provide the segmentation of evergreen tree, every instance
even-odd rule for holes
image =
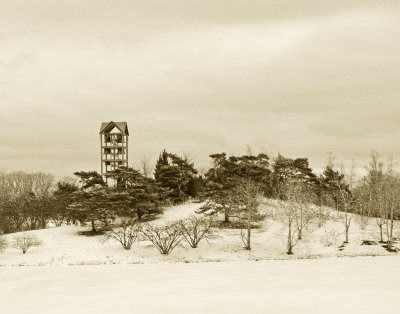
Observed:
[[[330,167],[331,166],[326,166],[326,167],[321,178],[321,183],[325,191],[327,191],[330,195],[334,203],[336,209],[338,210],[339,208],[339,192],[340,190],[344,190],[350,192],[348,186],[344,181],[345,175],[341,174],[339,170],[335,170]]]
[[[79,172],[75,172],[74,175],[76,175],[79,179],[79,180],[82,185],[82,189],[86,189],[97,186],[105,186],[106,184],[103,179],[101,175],[95,171],[91,171],[85,172],[86,171],[83,171]]]
[[[78,191],[78,188],[75,184],[61,181],[57,183],[57,188],[54,192],[53,196],[53,209],[51,214],[51,218],[54,223],[59,227],[65,220],[68,224],[73,220],[71,214],[67,207],[73,203],[73,193]]]
[[[161,186],[170,190],[169,197],[174,203],[184,202],[190,195],[191,191],[190,189],[197,173],[193,163],[186,157],[181,157],[175,154],[169,153],[163,150],[160,155],[155,168],[155,180],[162,185]]]
[[[93,233],[96,231],[95,222],[100,221],[107,225],[109,220],[115,218],[113,211],[112,203],[110,200],[108,193],[108,189],[101,175],[94,171],[86,172],[82,171],[73,173],[80,178],[81,188],[77,191],[73,193],[73,202],[68,207],[74,220],[77,220],[83,223],[90,220],[91,223]]]
[[[245,180],[257,183],[264,195],[268,194],[270,187],[270,176],[271,172],[269,168],[269,157],[265,154],[259,154],[258,156],[246,155],[237,157],[233,156],[227,157],[225,153],[209,155],[213,160],[213,166],[206,174],[207,197],[213,201],[208,203],[202,208],[202,212],[223,212],[224,216],[224,222],[228,223],[235,207],[235,202],[232,197],[232,192],[238,184],[238,182]]]
[[[274,161],[272,165],[273,172],[272,173],[272,185],[273,195],[277,198],[282,199],[283,195],[282,190],[286,184],[290,180],[300,180],[307,183],[311,185],[317,184],[318,180],[317,176],[313,172],[309,165],[309,162],[307,158],[297,158],[295,159],[287,158],[280,154],[278,156]]]
[[[129,217],[137,216],[137,220],[141,220],[145,217],[148,219],[162,213],[162,209],[165,203],[168,190],[163,187],[153,179],[143,175],[138,171],[132,168],[120,168],[109,174],[111,178],[116,179],[118,183],[116,188],[112,190],[110,198],[113,202],[113,206],[118,216]]]

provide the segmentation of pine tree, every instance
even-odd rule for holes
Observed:
[[[107,194],[108,189],[101,175],[94,171],[86,172],[82,171],[73,173],[79,177],[82,186],[79,190],[73,193],[73,203],[68,206],[73,218],[81,222],[90,221],[93,233],[96,231],[95,222],[100,220],[104,223],[108,223],[108,220],[115,218],[112,208],[112,204]]]
[[[54,223],[59,226],[66,220],[68,224],[72,219],[72,217],[68,210],[68,206],[73,203],[73,193],[78,191],[78,187],[74,184],[66,182],[57,182],[57,188],[53,194],[54,198],[53,210],[51,214],[51,218]]]
[[[190,195],[190,187],[197,174],[194,164],[186,157],[181,157],[175,154],[169,153],[163,150],[160,155],[155,168],[155,180],[162,185],[161,186],[170,190],[169,197],[174,203],[184,202]]]
[[[227,157],[225,153],[209,155],[213,160],[213,167],[205,174],[206,180],[207,196],[212,201],[205,205],[201,211],[214,213],[223,212],[225,224],[229,222],[229,218],[232,214],[236,203],[232,199],[232,192],[235,188],[240,180],[245,180],[257,183],[264,195],[268,194],[270,187],[270,178],[271,172],[269,168],[269,157],[265,154],[260,154],[257,156],[248,155]]]
[[[288,181],[293,180],[300,180],[306,182],[311,185],[317,184],[318,180],[317,176],[313,172],[309,165],[309,162],[307,158],[297,158],[295,159],[287,158],[280,154],[278,156],[274,161],[272,165],[273,172],[272,173],[272,185],[273,195],[277,198],[282,199],[283,195],[282,190]]]
[[[118,182],[117,187],[111,190],[110,199],[113,203],[113,206],[117,215],[121,217],[128,217],[133,218],[134,215],[139,220],[152,218],[154,216],[162,213],[162,209],[165,204],[168,190],[163,187],[153,179],[143,175],[138,171],[132,168],[120,168],[108,174]]]

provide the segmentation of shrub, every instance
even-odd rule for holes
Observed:
[[[149,224],[145,224],[142,230],[142,234],[143,234],[145,238],[152,242],[152,243],[157,249],[161,254],[167,255],[182,241],[183,237],[181,229],[179,222],[172,222],[168,224],[163,226],[158,226]]]
[[[22,234],[18,235],[13,238],[12,247],[18,249],[22,250],[22,253],[25,254],[29,249],[33,247],[37,247],[42,245],[42,242],[34,235],[23,232]]]
[[[355,215],[355,219],[358,224],[362,230],[365,230],[369,223],[370,219],[371,218],[366,215],[358,214],[360,215]]]
[[[102,243],[112,239],[120,243],[125,250],[130,250],[133,243],[136,242],[141,231],[141,226],[136,220],[132,219],[123,219],[117,224],[115,228],[112,228],[109,232],[108,230],[102,240]]]
[[[329,230],[325,230],[324,233],[323,238],[322,236],[321,242],[323,245],[328,247],[331,246],[336,245],[338,241],[338,235],[336,230],[335,229],[331,229]]]
[[[197,248],[200,241],[204,239],[208,241],[209,239],[217,237],[217,234],[212,227],[212,222],[211,218],[207,218],[203,216],[198,216],[192,215],[184,220],[180,221],[180,225],[183,237],[188,244],[193,248]]]

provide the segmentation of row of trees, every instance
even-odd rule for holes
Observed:
[[[56,218],[54,212],[54,208],[57,204],[56,197],[53,193],[54,183],[54,178],[51,174],[37,173],[12,172],[10,173],[0,172],[0,230],[7,233],[28,229],[34,229],[45,228],[48,222]]]
[[[344,226],[345,242],[349,242],[349,231],[353,216],[349,213],[360,213],[360,222],[367,221],[374,216],[379,227],[381,238],[386,234],[389,250],[393,244],[393,232],[395,219],[399,217],[399,178],[391,165],[385,168],[377,153],[372,153],[367,175],[355,185],[352,171],[348,175],[342,167],[338,167],[330,160],[321,175],[315,175],[306,158],[291,159],[280,155],[271,160],[267,154],[235,156],[228,156],[224,153],[210,155],[212,162],[211,168],[201,176],[188,156],[181,157],[163,150],[160,155],[152,173],[152,168],[148,162],[144,162],[140,171],[132,168],[121,168],[109,174],[109,178],[115,182],[115,186],[108,186],[97,172],[76,172],[79,183],[69,180],[64,180],[55,184],[51,175],[41,173],[27,174],[22,172],[0,173],[0,229],[7,233],[28,229],[44,228],[50,222],[59,225],[63,223],[90,223],[94,233],[99,222],[104,226],[109,226],[117,217],[134,218],[140,221],[147,221],[162,213],[164,206],[183,202],[192,197],[207,201],[199,212],[209,215],[221,213],[224,218],[224,224],[229,225],[233,219],[240,221],[243,228],[242,236],[246,249],[251,249],[251,228],[260,217],[259,206],[268,198],[285,201],[280,209],[280,214],[288,228],[288,252],[291,252],[296,240],[301,240],[304,228],[307,228],[312,216],[312,223],[320,227],[326,219],[325,206],[335,207]]]
[[[365,229],[370,220],[374,219],[378,227],[381,244],[385,243],[388,251],[394,251],[394,232],[396,221],[400,216],[400,175],[394,171],[391,161],[386,168],[376,152],[372,152],[366,175],[356,183],[353,166],[349,173],[345,171],[343,166],[336,168],[333,163],[328,163],[322,175],[312,181],[308,181],[303,178],[298,178],[287,181],[282,190],[282,198],[285,202],[280,203],[281,216],[287,229],[287,243],[288,253],[292,253],[292,249],[301,238],[303,230],[311,227],[320,226],[330,216],[323,205],[334,206],[337,210],[334,217],[343,224],[343,232],[345,236],[344,245],[349,242],[349,231],[352,224],[353,217],[356,217],[361,228]]]
[[[136,219],[123,219],[118,223],[111,230],[107,231],[102,239],[102,242],[113,240],[119,242],[125,250],[130,250],[133,243],[142,240],[149,240],[157,250],[162,254],[167,255],[184,240],[192,248],[197,248],[200,242],[218,237],[218,233],[212,227],[212,219],[204,216],[192,215],[187,218],[176,221],[172,221],[164,225],[156,225],[148,223],[143,223]]]
[[[385,166],[378,153],[372,152],[367,174],[354,189],[352,204],[362,218],[361,225],[365,227],[372,217],[379,229],[380,242],[386,243],[389,251],[393,250],[395,222],[400,218],[400,175],[394,171],[392,160]]]

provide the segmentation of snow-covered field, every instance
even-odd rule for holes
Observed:
[[[224,262],[218,263],[190,263],[130,265],[31,267],[0,268],[0,312],[6,314],[30,313],[35,314],[58,313],[165,313],[294,313],[298,314],[359,313],[399,313],[400,307],[398,299],[400,291],[400,256],[384,257],[331,258],[312,260]]]
[[[298,243],[294,250],[295,255],[291,256],[286,255],[285,232],[280,223],[271,219],[262,222],[260,229],[253,229],[252,244],[252,251],[244,251],[239,229],[221,229],[220,237],[209,242],[201,242],[198,248],[193,249],[184,243],[167,256],[161,256],[148,240],[135,243],[129,251],[124,250],[119,243],[111,241],[104,244],[100,242],[101,236],[91,237],[77,235],[78,231],[86,230],[90,227],[64,226],[42,230],[32,231],[44,244],[38,248],[33,248],[24,255],[16,249],[8,248],[0,254],[0,266],[39,266],[125,264],[171,262],[205,262],[281,259],[298,259],[341,256],[360,256],[393,255],[385,250],[379,243],[375,245],[361,245],[363,240],[372,240],[377,242],[379,234],[373,219],[366,230],[361,230],[354,220],[350,229],[350,243],[342,250],[337,249],[344,240],[343,225],[339,222],[330,221],[318,229],[311,232],[305,232],[304,239]],[[162,217],[152,223],[160,224],[186,217],[199,208],[202,204],[190,203],[185,205],[177,206],[167,209]],[[325,246],[321,241],[325,236],[325,231],[331,232],[333,229],[336,233],[337,243],[331,246]],[[7,239],[11,241],[14,234],[9,234]]]
[[[295,254],[289,257],[286,253],[284,230],[279,222],[267,218],[253,233],[251,252],[244,250],[240,237],[240,230],[226,229],[221,231],[220,238],[201,243],[195,250],[186,245],[177,248],[167,256],[162,256],[147,240],[134,244],[130,251],[124,250],[118,242],[100,243],[100,237],[89,237],[78,235],[77,231],[88,230],[84,227],[68,226],[32,231],[44,244],[40,247],[31,249],[25,255],[13,248],[7,248],[0,256],[0,314],[28,313],[240,313],[341,313],[400,313],[400,306],[397,300],[400,290],[400,255],[388,252],[379,244],[367,246],[361,244],[362,240],[378,240],[378,232],[373,220],[366,230],[361,230],[354,220],[350,230],[350,242],[341,252],[338,247],[344,239],[342,232],[343,226],[338,222],[330,221],[320,228],[306,233],[304,238],[294,249]],[[186,217],[193,213],[201,204],[192,203],[167,209],[164,215],[152,223],[160,224]],[[326,231],[337,236],[337,243],[328,247],[321,243]],[[10,242],[14,233],[6,236]]]

